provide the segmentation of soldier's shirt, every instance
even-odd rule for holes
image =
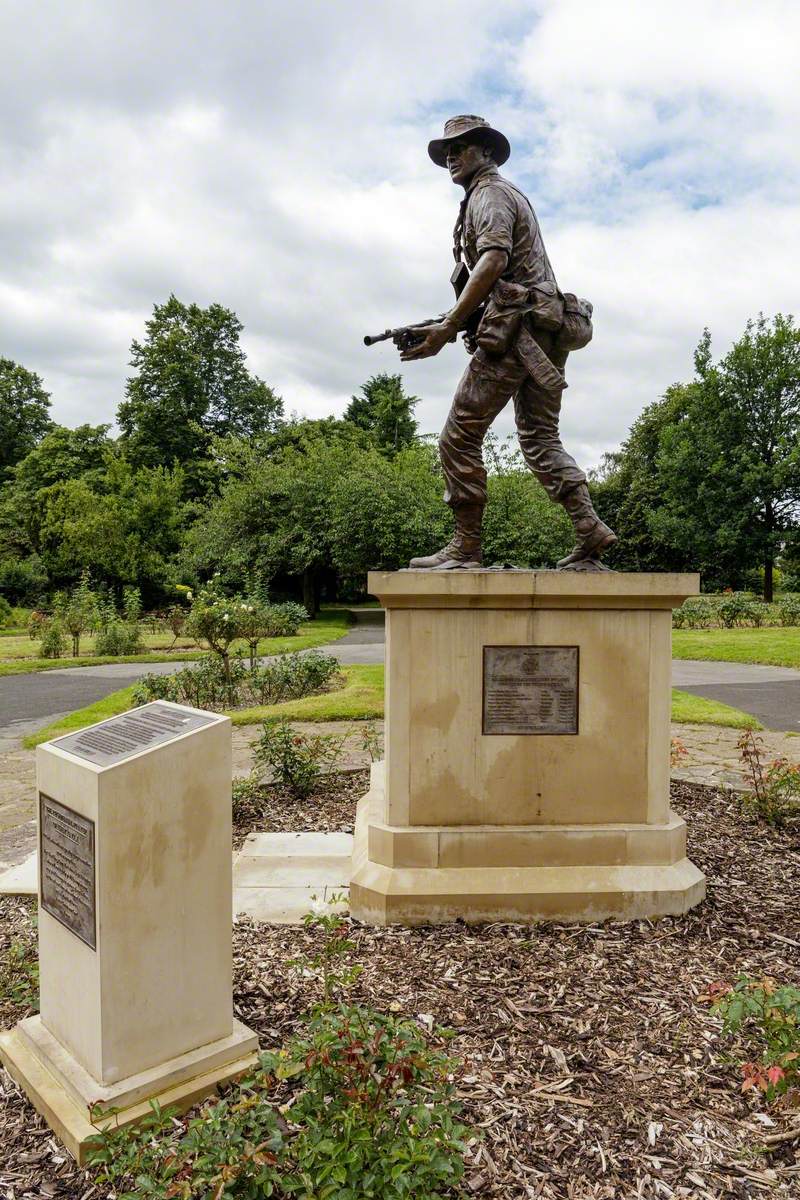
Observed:
[[[555,282],[555,277],[544,246],[538,222],[531,206],[523,194],[512,184],[500,175],[496,166],[490,165],[478,172],[472,181],[462,206],[462,242],[467,263],[471,270],[482,254],[491,249],[502,250],[508,255],[508,264],[503,276],[528,287],[546,281]]]

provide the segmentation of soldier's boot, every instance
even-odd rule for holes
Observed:
[[[453,506],[456,528],[453,538],[445,547],[431,555],[413,558],[408,566],[413,569],[445,570],[454,569],[473,569],[481,567],[481,529],[483,506],[476,504],[461,504]]]
[[[566,568],[589,559],[596,560],[618,540],[613,530],[602,522],[593,507],[588,489],[584,482],[567,493],[562,502],[572,520],[577,539],[577,543],[570,554],[558,562],[557,566],[561,569]]]

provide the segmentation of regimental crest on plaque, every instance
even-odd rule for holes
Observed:
[[[575,646],[485,646],[483,661],[483,735],[576,735],[578,731],[578,704],[579,648]]]
[[[41,792],[39,796],[40,845],[39,850],[41,907],[92,949],[96,950],[95,834],[94,822]]]

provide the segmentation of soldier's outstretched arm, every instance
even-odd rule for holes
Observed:
[[[464,289],[453,307],[441,322],[431,326],[424,340],[420,344],[401,353],[401,360],[408,361],[424,358],[437,354],[445,344],[453,338],[454,332],[463,327],[471,313],[486,299],[497,280],[506,268],[508,261],[508,253],[499,249],[488,249],[480,257]]]

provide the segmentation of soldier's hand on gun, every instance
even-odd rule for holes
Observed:
[[[403,362],[435,356],[447,342],[454,341],[457,334],[457,327],[453,321],[447,320],[430,325],[419,331],[424,337],[414,345],[401,349],[400,357]]]

